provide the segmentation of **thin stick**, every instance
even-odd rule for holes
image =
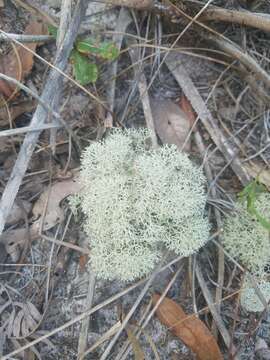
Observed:
[[[0,131],[0,138],[3,137],[5,137],[17,135],[34,131],[38,131],[41,132],[41,131],[53,128],[58,128],[62,127],[61,125],[57,124],[44,124],[44,125],[36,127],[28,126],[13,129],[5,130]]]
[[[54,38],[50,35],[29,35],[19,34],[9,33],[3,34],[4,33],[0,34],[0,42],[3,41],[11,41],[15,40],[19,42],[28,43],[46,42],[54,40]]]
[[[198,265],[197,265],[195,269],[196,275],[206,301],[210,311],[213,317],[221,335],[222,335],[224,342],[228,349],[232,348],[231,349],[235,352],[235,348],[232,344],[232,341],[230,335],[223,322],[223,321],[216,308],[213,301],[212,296],[208,288],[204,279],[201,271]],[[236,357],[235,356],[234,360],[240,360]]]
[[[90,317],[87,317],[82,320],[78,345],[78,354],[77,359],[79,360],[83,358],[83,354],[84,354],[87,347],[87,343],[88,333],[89,327]],[[91,268],[89,270],[89,278],[88,283],[87,296],[85,302],[85,307],[86,309],[90,309],[92,307],[94,295],[95,287],[95,275]]]
[[[150,133],[153,148],[156,149],[159,147],[153,118],[150,103],[148,92],[148,88],[146,78],[142,70],[141,71],[138,65],[136,65],[135,67],[134,65],[135,78],[138,77],[138,87],[140,95],[140,99],[142,103],[145,117],[145,120]],[[129,53],[133,64],[136,64],[139,58],[139,49],[134,48],[130,48]],[[131,43],[131,38],[130,41]]]
[[[2,233],[8,216],[11,210],[23,178],[34,150],[40,134],[40,131],[35,131],[27,134],[22,145],[8,182],[3,193],[0,203],[0,234]],[[55,63],[56,67],[63,71],[65,68],[77,34],[82,17],[85,11],[86,3],[84,0],[78,0],[72,22],[66,34],[63,44],[57,53]],[[55,94],[54,90],[57,85],[61,75],[58,71],[52,70],[45,85],[41,98],[43,102],[50,104],[53,100]],[[31,126],[40,126],[44,124],[47,118],[47,110],[45,110],[43,106],[38,105],[31,122]]]
[[[235,148],[230,143],[222,131],[218,126],[207,106],[203,100],[197,89],[193,83],[184,66],[179,59],[176,59],[173,55],[169,55],[166,59],[166,63],[168,67],[172,73],[182,89],[186,97],[187,97],[195,111],[216,145],[223,154],[227,161],[229,163],[243,185],[247,185],[250,181],[250,177],[247,171],[243,165],[240,158],[239,158]]]
[[[248,26],[263,30],[263,31],[270,32],[270,18],[268,14],[253,13],[248,11],[239,11],[227,9],[220,8],[216,8],[212,8],[207,10],[199,19],[199,21],[207,21],[212,20],[217,21],[221,21],[233,23],[237,23],[243,26]]]
[[[157,309],[163,300],[174,283],[176,279],[182,270],[185,263],[181,263],[178,269],[173,276],[167,285],[156,304],[155,305],[142,324],[139,329],[136,335],[136,338],[139,338],[140,334],[141,334],[143,329],[147,326],[150,321],[155,313]],[[122,353],[123,355],[118,356],[116,360],[125,360],[129,353],[131,349],[131,345],[130,347],[128,340],[127,343],[128,346],[123,345],[124,354],[123,354],[123,350]]]
[[[124,319],[119,330],[118,331],[115,335],[110,343],[105,350],[100,359],[101,360],[106,360],[109,355],[113,347],[117,341],[119,337],[131,318],[134,313],[143,299],[152,283],[159,271],[159,267],[157,270],[155,270],[148,280],[132,307]]]
[[[99,310],[117,300],[118,299],[146,282],[150,278],[145,278],[147,279],[143,279],[120,292],[114,295],[108,299],[77,316],[59,327],[54,329],[53,330],[26,344],[10,353],[3,356],[0,360],[10,360],[11,357],[18,354],[36,344],[56,334],[60,331],[62,331],[71,326],[75,323],[80,321]],[[160,273],[175,263],[182,259],[182,257],[178,257],[173,260],[158,271]]]

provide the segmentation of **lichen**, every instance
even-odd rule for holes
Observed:
[[[244,265],[250,271],[254,274],[264,274],[264,267],[268,265],[270,258],[270,248],[269,231],[264,227],[262,225],[256,217],[248,212],[247,207],[247,201],[240,200],[236,203],[236,207],[234,212],[226,217],[224,224],[223,242],[225,248],[230,254]],[[255,205],[258,212],[267,219],[269,219],[270,211],[270,193],[260,193],[255,200]]]
[[[193,164],[186,154],[179,152],[175,146],[165,146],[155,150],[147,149],[149,134],[147,130],[131,130],[123,131],[119,130],[113,132],[109,137],[86,148],[82,156],[80,179],[83,189],[80,195],[81,199],[81,207],[86,219],[84,228],[89,237],[91,252],[90,262],[97,275],[105,279],[117,279],[128,281],[141,277],[151,272],[160,258],[165,247],[180,255],[187,256],[195,252],[206,243],[209,233],[209,224],[204,212],[206,202],[205,185],[205,179],[202,169]]]
[[[243,307],[249,312],[260,312],[264,310],[264,306],[262,302],[256,293],[256,292],[251,283],[246,279],[245,278],[241,294],[241,298],[240,296],[242,308]],[[270,282],[264,279],[260,278],[258,278],[256,282],[258,287],[266,301],[268,303],[270,299]]]

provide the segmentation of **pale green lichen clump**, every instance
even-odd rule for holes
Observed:
[[[134,130],[122,131],[118,130],[113,132],[108,138],[103,141],[92,144],[83,152],[80,179],[83,186],[81,197],[81,206],[86,218],[85,230],[89,236],[91,251],[91,266],[99,277],[106,279],[117,279],[128,281],[141,277],[151,272],[161,257],[164,248],[175,251],[178,255],[187,256],[195,252],[206,243],[209,233],[209,222],[204,216],[204,210],[206,202],[205,185],[205,180],[202,169],[194,165],[185,153],[180,153],[175,146],[165,146],[155,150],[146,149],[149,133],[145,130]]]
[[[270,246],[269,231],[260,223],[258,219],[247,210],[247,201],[239,200],[236,205],[235,211],[225,219],[223,236],[225,249],[234,257],[240,261],[244,265],[254,274],[259,274],[264,272],[264,267],[267,266],[270,260]],[[266,219],[269,219],[270,215],[270,193],[262,193],[257,196],[255,203],[255,206],[258,213]]]
[[[239,200],[236,205],[235,211],[225,219],[224,226],[223,242],[225,248],[232,256],[243,264],[251,273],[254,277],[262,294],[267,302],[270,300],[270,283],[267,279],[267,275],[266,270],[270,263],[270,239],[269,231],[262,225],[258,219],[247,210],[247,201]],[[255,312],[264,310],[263,305],[252,286],[252,284],[245,280],[241,294],[241,305],[248,311]],[[264,218],[269,220],[270,214],[270,194],[265,192],[257,195],[255,202],[255,206],[258,213]]]
[[[264,310],[264,305],[256,293],[256,292],[251,283],[246,279],[245,279],[241,293],[241,304],[243,308],[250,312],[260,312]],[[270,299],[270,282],[263,279],[258,278],[256,282],[259,289],[266,302],[268,303]]]

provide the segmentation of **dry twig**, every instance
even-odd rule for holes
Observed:
[[[21,183],[26,171],[33,152],[40,134],[40,130],[36,132],[32,132],[27,134],[22,145],[17,159],[1,199],[0,204],[0,235],[4,228],[7,217],[10,212]],[[79,0],[77,3],[72,22],[67,32],[62,45],[56,55],[55,66],[63,71],[66,66],[73,43],[76,38],[80,23],[85,10],[86,4],[84,0]],[[42,102],[50,104],[53,100],[57,86],[61,77],[60,73],[56,70],[52,70],[48,78],[41,96]],[[47,118],[47,112],[42,105],[38,105],[31,122],[31,126],[37,127],[44,124]]]

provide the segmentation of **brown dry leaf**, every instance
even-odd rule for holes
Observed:
[[[155,125],[156,132],[161,140],[164,144],[175,144],[179,150],[182,150],[184,143],[185,145],[183,150],[188,152],[190,149],[190,139],[187,140],[188,135],[191,127],[191,123],[188,117],[180,107],[172,101],[168,99],[151,99],[151,109]]]
[[[61,201],[69,195],[77,193],[81,188],[81,186],[77,180],[76,179],[68,180],[56,183],[49,187],[42,193],[40,197],[35,204],[32,211],[35,219],[42,216],[46,208],[46,213],[43,222],[43,230],[47,230],[53,227],[57,224],[62,222],[64,218],[64,214],[62,209],[60,206]]]
[[[223,357],[215,339],[204,323],[194,315],[189,317],[178,304],[169,298],[165,297],[158,308],[156,313],[160,321],[169,328],[169,330],[191,349],[197,356],[197,360],[222,360]],[[154,293],[153,300],[153,304],[155,305],[161,296]]]
[[[24,220],[25,216],[29,214],[30,211],[32,206],[31,203],[26,200],[22,200],[18,203],[19,202],[15,202],[9,215],[6,222],[7,225],[13,225],[20,221],[20,220]]]
[[[180,104],[179,102],[180,107],[184,113],[185,113],[188,118],[190,122],[190,125],[192,125],[194,124],[196,120],[196,116],[194,111],[188,99],[183,95],[182,96],[180,100]]]
[[[32,68],[33,64],[33,55],[31,52],[19,45],[15,46],[16,50],[12,49],[8,54],[4,55],[0,58],[0,72],[10,77],[17,79],[18,81],[22,81],[30,72]],[[34,19],[26,28],[24,34],[29,35],[41,35],[46,34],[45,27],[43,23]],[[6,98],[10,98],[16,90],[16,85],[12,84],[0,79],[0,91]],[[29,49],[35,53],[38,43],[31,43],[24,45]]]
[[[36,102],[34,101],[24,101],[17,104],[13,104],[11,107],[10,105],[8,110],[7,110],[6,106],[1,107],[0,110],[0,126],[4,126],[8,125],[11,121],[13,122],[16,118],[25,113],[28,112],[32,111],[36,106]]]
[[[39,237],[38,228],[39,227],[31,226],[29,230],[24,228],[20,228],[9,230],[3,233],[0,237],[0,244],[3,244],[5,248],[6,253],[10,256],[13,262],[16,263],[19,259],[21,254],[21,250],[24,246],[29,240],[29,236],[31,240],[33,240]]]

